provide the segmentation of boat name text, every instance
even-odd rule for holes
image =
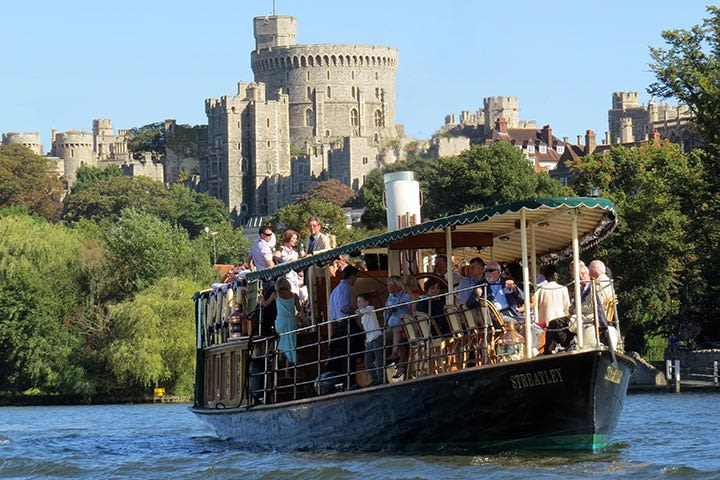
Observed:
[[[542,370],[530,373],[524,373],[510,376],[513,389],[521,389],[550,384],[558,384],[564,382],[560,368],[556,368],[554,369]]]

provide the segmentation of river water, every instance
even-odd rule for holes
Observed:
[[[720,395],[713,393],[663,394],[630,394],[611,445],[600,453],[519,453],[467,456],[405,456],[382,454],[251,452],[217,439],[205,425],[187,410],[187,405],[137,405],[46,407],[0,407],[0,478],[123,479],[127,478],[244,479],[460,479],[481,477],[511,479],[567,478],[696,479],[720,479]]]

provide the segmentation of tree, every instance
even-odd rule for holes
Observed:
[[[317,183],[301,198],[304,200],[311,199],[315,199],[327,202],[335,205],[341,207],[354,195],[354,191],[350,187],[339,181],[334,179],[329,179]]]
[[[177,213],[177,222],[187,230],[191,238],[195,238],[204,233],[205,226],[218,230],[214,226],[228,224],[230,220],[229,213],[224,204],[219,200],[205,193],[192,191],[186,186],[179,184],[173,184],[170,189],[171,198],[174,204],[174,209]]]
[[[146,211],[167,220],[175,220],[178,216],[175,204],[169,190],[160,182],[144,177],[129,177],[123,176],[106,178],[95,183],[77,193],[72,193],[65,198],[64,220],[75,222],[82,218],[98,221],[105,219],[112,222],[118,219],[123,209],[132,207]]]
[[[424,215],[434,218],[462,212],[470,209],[486,207],[532,198],[566,195],[570,191],[557,182],[553,181],[544,173],[536,173],[522,152],[507,142],[497,142],[489,146],[482,145],[474,146],[459,156],[439,159],[427,180],[428,186],[424,208]]]
[[[61,225],[53,225],[42,219],[19,214],[0,217],[0,257],[2,265],[0,269],[0,391],[72,394],[89,394],[94,390],[82,367],[82,340],[71,321],[76,307],[81,303],[83,278],[81,260],[84,247],[77,235]]]
[[[128,150],[133,154],[134,158],[139,159],[144,152],[150,152],[155,161],[165,154],[165,148],[166,144],[164,122],[157,122],[137,128],[129,129],[127,133],[129,137],[128,144]]]
[[[191,243],[185,230],[174,226],[152,215],[139,210],[127,209],[116,223],[110,226],[105,234],[106,255],[109,273],[114,279],[116,286],[116,298],[123,299],[150,286],[163,276],[172,275],[184,277],[196,281],[209,283],[214,276],[207,260],[206,251],[198,249],[198,243]]]
[[[141,387],[163,386],[171,393],[177,395],[190,395],[193,389],[195,360],[195,322],[192,295],[202,288],[202,284],[171,276],[158,279],[156,283],[131,300],[118,304],[110,309],[110,318],[116,339],[109,347],[107,353],[108,365],[116,377],[119,385],[128,385]]]
[[[578,174],[573,184],[577,190],[586,191],[593,187],[599,187],[603,195],[613,201],[618,208],[620,216],[617,228],[614,234],[589,254],[595,258],[602,258],[611,269],[618,291],[626,344],[631,348],[641,349],[646,338],[655,334],[669,334],[673,326],[669,318],[691,302],[695,288],[702,288],[703,283],[698,279],[695,258],[696,239],[690,227],[694,208],[693,192],[702,190],[702,165],[684,154],[678,145],[663,142],[634,149],[615,147],[606,154],[598,154],[580,158],[568,165]]]
[[[307,222],[309,218],[314,216],[319,218],[325,226],[324,231],[336,235],[336,239],[339,244],[343,243],[344,236],[347,236],[346,229],[346,218],[341,208],[330,203],[315,199],[310,199],[304,201],[293,203],[285,206],[280,209],[272,219],[272,224],[280,226],[283,230],[292,229],[298,232],[301,240],[308,238],[310,232],[307,228]]]
[[[647,89],[649,93],[664,97],[675,97],[690,108],[706,154],[701,157],[704,168],[705,187],[697,196],[696,210],[691,228],[702,241],[698,243],[697,260],[706,289],[696,305],[702,318],[713,318],[720,309],[720,257],[716,254],[720,249],[720,7],[708,5],[707,10],[710,16],[688,30],[679,29],[665,31],[661,34],[669,48],[650,48],[653,61],[650,65],[658,80]],[[706,322],[705,334],[716,338],[720,333],[720,322]]]
[[[29,149],[21,145],[13,144],[11,145],[0,145],[0,207],[21,206],[26,207],[29,213],[40,215],[52,221],[57,221],[61,211],[62,183],[59,178],[54,162],[47,158],[35,154]]]
[[[76,194],[86,189],[96,183],[106,178],[116,177],[120,177],[124,175],[122,169],[116,165],[111,165],[105,168],[101,168],[92,166],[81,165],[78,169],[76,175],[76,181],[72,188],[72,193]]]

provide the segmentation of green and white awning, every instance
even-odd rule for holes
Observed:
[[[527,200],[499,206],[466,212],[427,222],[369,238],[268,269],[249,273],[246,280],[273,279],[292,270],[301,270],[313,265],[324,265],[343,254],[356,255],[366,249],[382,247],[397,248],[413,236],[413,244],[422,245],[423,240],[427,239],[427,246],[433,245],[433,239],[450,227],[453,237],[463,238],[466,243],[475,236],[478,247],[491,247],[494,259],[499,262],[517,262],[521,256],[520,221],[521,211],[525,209],[525,217],[529,226],[533,226],[536,252],[538,258],[545,262],[555,261],[572,255],[572,221],[571,212],[577,212],[580,249],[584,250],[596,244],[612,232],[616,224],[616,206],[608,199],[583,197],[561,197],[547,199]],[[484,248],[479,256],[490,258]]]

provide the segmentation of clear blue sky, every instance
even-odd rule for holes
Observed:
[[[661,30],[691,27],[707,16],[703,0],[499,2],[474,0],[419,1],[391,0],[278,0],[277,14],[297,16],[299,43],[348,43],[388,45],[399,49],[397,118],[409,135],[428,137],[441,125],[446,114],[479,109],[485,96],[518,96],[521,119],[536,120],[539,126],[550,123],[556,135],[574,138],[590,127],[601,137],[607,129],[607,114],[613,90],[639,90],[643,103],[650,99],[644,90],[654,79],[648,67],[648,46],[662,46]],[[24,0],[4,2],[0,10],[0,131],[40,131],[46,151],[50,145],[50,130],[91,129],[92,118],[112,118],[115,129],[139,126],[169,118],[188,124],[206,123],[203,99],[236,93],[237,80],[253,81],[249,58],[254,45],[252,18],[272,13],[272,0],[138,1],[113,2]]]

